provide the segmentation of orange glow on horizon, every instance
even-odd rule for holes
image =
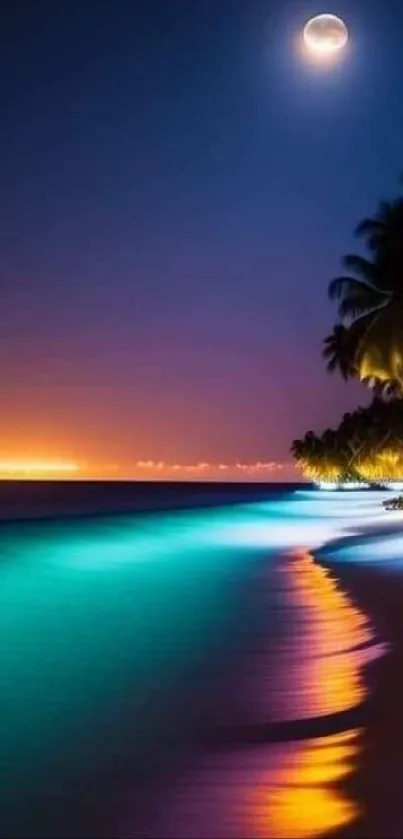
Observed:
[[[294,463],[282,463],[274,461],[235,462],[173,462],[149,459],[131,460],[116,462],[79,460],[74,457],[56,455],[5,453],[0,456],[0,480],[35,479],[110,480],[157,481],[213,481],[217,480],[242,481],[283,481],[288,479],[295,480]]]
[[[76,476],[80,471],[80,466],[75,461],[59,460],[33,459],[0,459],[0,478],[38,478],[59,477]]]

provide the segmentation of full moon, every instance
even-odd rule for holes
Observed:
[[[346,25],[342,19],[332,14],[321,14],[310,19],[306,24],[303,31],[303,38],[307,49],[313,56],[320,60],[325,60],[333,57],[344,48],[348,40],[348,30]]]

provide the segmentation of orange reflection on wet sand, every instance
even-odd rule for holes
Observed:
[[[282,569],[287,574],[287,585],[294,608],[303,616],[304,632],[304,649],[300,649],[300,660],[293,663],[293,680],[301,683],[301,709],[305,718],[339,714],[360,705],[365,698],[366,688],[362,676],[362,666],[368,658],[372,634],[366,616],[356,608],[328,571],[316,563],[310,553],[301,553],[292,557],[291,562]],[[360,730],[352,729],[343,732],[289,744],[259,784],[255,801],[255,813],[259,827],[258,835],[262,837],[313,837],[320,836],[350,823],[359,815],[359,808],[339,783],[354,769],[359,751]]]
[[[255,810],[256,828],[252,835],[262,837],[282,837],[282,839],[317,837],[351,823],[360,813],[359,807],[337,784],[352,772],[359,749],[359,730],[351,730],[343,733],[295,744],[284,750],[284,754],[273,774],[270,771],[262,785],[266,787],[266,794],[260,785],[256,795]]]
[[[347,594],[339,586],[336,580],[327,569],[317,563],[309,552],[294,554],[290,559],[292,588],[296,597],[296,606],[302,606],[312,620],[312,631],[310,655],[327,655],[350,650],[369,642],[372,637],[367,618],[351,601]],[[321,633],[322,627],[327,633]]]
[[[282,567],[282,573],[286,578],[288,602],[293,611],[293,622],[285,640],[277,649],[279,680],[278,687],[283,697],[281,712],[283,719],[312,718],[343,712],[360,704],[365,696],[365,687],[361,675],[361,667],[369,657],[372,633],[366,616],[354,606],[345,592],[341,591],[336,581],[326,569],[316,563],[308,552],[289,557]],[[290,677],[293,690],[289,691]]]
[[[259,575],[254,597],[255,607],[263,617],[259,635],[249,640],[243,654],[249,668],[237,670],[242,707],[247,712],[236,743],[237,729],[230,749],[205,753],[176,782],[170,801],[164,809],[164,824],[158,821],[149,838],[186,839],[307,839],[326,836],[351,825],[361,814],[360,806],[349,790],[348,777],[355,772],[361,748],[362,730],[358,728],[355,713],[367,695],[362,671],[364,664],[380,652],[367,617],[357,608],[328,571],[316,563],[309,553],[302,551],[297,555],[281,556],[275,567],[275,577]],[[274,632],[269,610],[265,621],[265,603],[274,586],[279,594],[279,612],[283,618],[278,632]]]

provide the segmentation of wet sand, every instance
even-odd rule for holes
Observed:
[[[257,710],[248,708],[249,725],[227,728],[227,739],[199,760],[196,772],[192,760],[169,796],[162,803],[163,816],[146,829],[147,837],[234,837],[338,837],[342,839],[371,839],[376,836],[396,839],[403,836],[403,573],[398,562],[354,564],[354,546],[400,531],[388,525],[346,538],[350,561],[336,561],[329,546],[317,556],[297,552],[279,564],[294,611],[295,636],[287,638],[284,668],[267,661],[253,664],[253,654],[248,649],[249,675],[245,696],[265,695],[273,714],[274,696],[279,698],[281,711],[274,723],[251,725]],[[270,678],[269,671],[276,673],[275,686]],[[263,644],[263,658],[268,656]]]
[[[379,638],[365,612],[356,606],[333,572],[320,565],[309,552],[297,551],[280,557],[271,565],[281,597],[280,625],[277,634],[268,623],[268,598],[273,578],[266,575],[267,563],[263,561],[250,594],[256,625],[243,650],[238,649],[234,682],[220,691],[225,716],[217,720],[217,707],[214,701],[215,741],[206,740],[189,756],[159,799],[155,810],[139,832],[133,831],[133,821],[120,836],[153,839],[234,839],[309,838],[334,835],[373,836],[372,832],[363,833],[365,796],[361,788],[361,767],[366,766],[366,731],[368,690],[364,677],[367,664],[382,653]]]
[[[403,759],[403,649],[403,565],[396,557],[403,545],[400,516],[383,514],[378,494],[339,495],[298,492],[283,500],[234,507],[147,516],[13,524],[1,528],[1,601],[2,649],[0,830],[0,836],[118,837],[125,839],[309,839],[317,837],[403,837],[400,782]],[[383,639],[391,643],[391,652],[381,660]]]
[[[367,838],[378,836],[396,839],[403,836],[403,571],[380,566],[356,565],[341,562],[329,561],[329,566],[360,609],[371,617],[380,634],[388,643],[388,652],[368,665],[365,676],[369,688],[368,693],[362,747],[358,756],[356,770],[349,780],[350,793],[357,802],[362,815],[354,826],[350,825],[340,836]]]

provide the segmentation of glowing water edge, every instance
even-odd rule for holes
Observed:
[[[389,520],[381,505],[382,493],[352,492],[346,495],[308,490],[273,495],[268,501],[204,510],[2,525],[0,532],[0,814],[1,836],[190,837],[319,837],[352,823],[361,814],[348,782],[357,770],[363,726],[361,710],[366,694],[362,666],[379,651],[377,641],[365,615],[357,610],[329,572],[315,562],[309,550],[371,524]]]

